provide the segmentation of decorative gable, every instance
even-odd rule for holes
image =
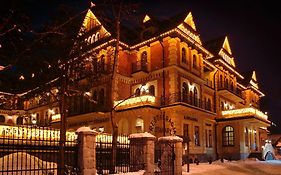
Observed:
[[[194,32],[196,29],[195,22],[194,24],[193,18],[191,13],[190,11],[184,20],[183,23],[182,23],[176,27],[179,29],[187,35],[193,40],[197,42],[202,45],[201,39],[200,38],[198,34]],[[190,28],[186,27],[186,25],[190,26],[191,27],[194,31],[193,30],[192,32]]]
[[[184,22],[190,26],[191,27],[192,27],[194,31],[196,31],[196,27],[194,21],[193,22],[193,17],[191,12],[190,11],[184,20]]]
[[[225,61],[230,65],[234,67],[235,67],[234,57],[232,57],[232,53],[230,47],[227,36],[226,36],[223,43],[221,50],[220,49],[219,54],[223,59]]]
[[[143,18],[143,23],[145,23],[151,19],[148,15],[145,15],[144,20]]]
[[[88,33],[89,32],[91,32],[91,35],[86,38],[85,39],[86,42],[90,44],[91,44],[99,40],[99,39],[107,37],[112,35],[104,28],[104,27],[101,23],[93,13],[90,9],[89,9],[84,19],[82,26],[79,31],[78,36],[81,36]]]
[[[252,76],[250,81],[250,85],[251,85],[257,89],[259,89],[258,85],[255,71],[253,71]]]

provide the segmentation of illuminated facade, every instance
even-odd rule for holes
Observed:
[[[111,81],[114,47],[117,40],[110,30],[106,28],[90,9],[86,16],[79,34],[79,39],[84,41],[87,45],[84,52],[90,62],[85,69],[89,67],[98,73],[95,82],[90,85],[91,102],[82,96],[74,96],[69,99],[69,108],[68,127],[70,131],[86,125],[101,132],[111,132],[111,110],[118,124],[119,133],[129,134],[139,132],[149,132],[157,136],[170,135],[175,134],[183,137],[185,141],[189,139],[189,145],[184,143],[183,154],[186,154],[188,148],[191,155],[206,160],[210,157],[221,157],[235,159],[245,158],[252,152],[261,151],[261,147],[267,136],[267,128],[270,124],[266,114],[260,111],[260,98],[264,95],[259,89],[255,72],[248,78],[236,70],[235,59],[232,54],[227,36],[204,44],[201,40],[191,13],[182,14],[168,21],[164,21],[160,24],[155,22],[147,14],[143,20],[142,28],[136,36],[132,35],[128,37],[121,38],[115,79]],[[55,127],[59,126],[60,116],[57,103],[47,92],[25,100],[24,109],[35,116],[36,123],[50,124]],[[88,77],[81,79],[81,86],[89,84]],[[126,31],[127,37],[131,34]],[[48,103],[42,102],[47,99]]]

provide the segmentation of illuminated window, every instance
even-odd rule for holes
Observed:
[[[182,54],[181,59],[182,57],[182,62],[185,63],[187,62],[186,57],[186,49],[184,48],[182,48]]]
[[[100,35],[98,31],[95,36],[95,41],[98,41],[100,37]]]
[[[137,133],[142,133],[143,131],[144,126],[144,122],[142,118],[137,118],[136,121],[136,129]]]
[[[155,96],[155,89],[154,85],[150,85],[152,86],[149,86],[149,93],[150,95]]]
[[[5,121],[5,116],[4,115],[0,115],[0,123],[4,123]]]
[[[95,41],[95,34],[93,34],[91,39],[91,43],[94,43]]]
[[[223,146],[234,146],[234,131],[233,127],[229,126],[227,126],[223,128],[223,133],[222,137],[224,138],[222,138],[223,144],[222,142]]]
[[[141,70],[147,70],[147,53],[145,50],[143,53],[142,51],[141,58]]]
[[[195,126],[194,129],[194,140],[195,146],[200,146],[200,138],[199,135],[200,137],[199,132],[199,126]]]
[[[197,56],[195,55],[193,55],[193,68],[196,69],[197,67]]]
[[[185,102],[188,100],[188,88],[189,90],[188,86],[186,82],[184,82],[182,86],[182,101]]]

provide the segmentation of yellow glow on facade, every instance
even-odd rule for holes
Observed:
[[[251,107],[249,108],[244,108],[240,109],[228,110],[222,111],[222,116],[226,118],[238,117],[245,116],[254,116],[260,118],[264,120],[268,120],[268,116],[264,113],[263,112]]]
[[[60,131],[58,130],[48,130],[35,128],[29,127],[16,127],[10,126],[0,125],[0,138],[5,138],[24,139],[30,139],[30,141],[36,141],[45,139],[52,140],[59,140],[60,135]],[[77,134],[76,136],[75,132],[66,132],[66,140],[69,141],[73,141],[77,139]]]
[[[186,28],[185,28],[183,24],[181,24],[178,26],[176,27],[181,30],[194,40],[199,43],[202,44],[202,43],[198,35],[195,34]]]
[[[234,67],[235,67],[234,58],[229,56],[222,50],[220,50],[219,54],[226,62]]]
[[[144,95],[142,96],[130,98],[124,101],[122,100],[118,101],[114,101],[114,106],[128,106],[135,105],[141,103],[150,103],[154,104],[155,102],[155,97],[150,95]]]
[[[59,114],[54,114],[56,115],[52,115],[51,118],[52,122],[60,121],[61,117],[61,115]]]

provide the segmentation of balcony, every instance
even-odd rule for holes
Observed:
[[[148,63],[146,62],[137,61],[136,63],[132,63],[132,74],[134,75],[143,74],[147,74],[148,72]]]
[[[231,99],[236,102],[242,102],[245,100],[242,97],[242,96],[241,92],[234,89],[235,88],[223,87],[218,87],[218,94],[227,98]]]
[[[257,109],[252,107],[248,107],[248,108],[235,109],[231,110],[226,110],[221,112],[222,117],[225,118],[232,118],[249,117],[255,117],[255,118],[263,120],[269,122],[268,120],[268,116],[264,113],[261,111]]]
[[[116,110],[120,110],[130,108],[142,106],[148,106],[146,105],[152,106],[156,106],[157,104],[156,97],[151,95],[142,95],[140,96],[134,97],[124,100],[114,101],[114,106],[116,106]]]
[[[164,102],[163,104],[164,106],[169,105],[176,103],[180,103],[179,102],[187,104],[191,106],[195,107],[212,112],[214,112],[214,108],[211,102],[200,100],[202,99],[196,98],[191,98],[188,94],[180,93],[176,93],[172,94],[168,97],[166,97]]]

